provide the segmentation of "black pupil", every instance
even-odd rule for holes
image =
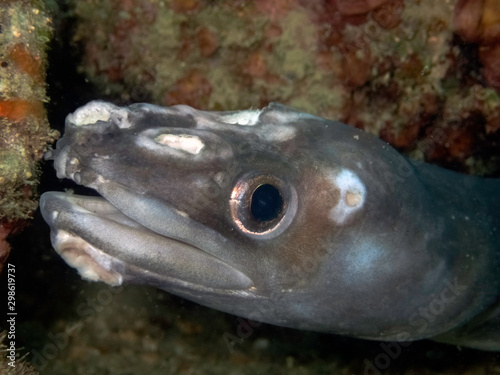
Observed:
[[[272,185],[268,184],[265,184],[260,186],[253,192],[250,209],[253,217],[258,221],[265,222],[275,219],[281,212],[283,205],[283,200],[278,189]]]

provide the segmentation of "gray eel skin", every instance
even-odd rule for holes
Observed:
[[[344,124],[298,112],[277,103],[260,110],[205,112],[181,105],[166,108],[147,104],[136,104],[125,108],[94,100],[67,117],[65,133],[49,156],[59,176],[96,190],[102,197],[90,197],[58,192],[43,193],[40,204],[42,215],[51,228],[52,243],[57,252],[86,279],[110,284],[137,283],[152,285],[207,306],[230,313],[271,324],[377,340],[406,341],[428,338],[483,350],[500,351],[500,180],[467,176],[427,164],[410,161],[377,137]]]

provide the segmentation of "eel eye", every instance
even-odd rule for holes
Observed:
[[[261,222],[271,221],[279,216],[283,209],[284,202],[280,191],[274,186],[270,184],[264,184],[257,187],[253,192],[251,198],[250,211],[254,219]]]
[[[262,174],[248,174],[239,178],[235,185],[231,194],[230,204],[230,208],[233,221],[241,232],[252,237],[270,238],[274,237],[283,232],[290,223],[295,215],[297,204],[297,196],[293,187],[282,179],[275,176]]]

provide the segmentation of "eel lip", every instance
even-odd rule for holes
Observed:
[[[154,232],[125,215],[103,198],[74,195],[60,192],[48,192],[43,194],[40,200],[40,207],[42,215],[50,227],[52,244],[58,254],[71,266],[77,269],[83,278],[95,281],[102,281],[111,285],[119,285],[124,281],[142,282],[159,286],[167,290],[169,286],[181,286],[212,290],[216,289],[245,290],[253,286],[252,280],[235,268],[216,257],[194,246]]]
[[[112,286],[118,286],[122,284],[123,280],[123,272],[126,266],[118,259],[110,256],[79,237],[64,230],[58,230],[52,233],[51,238],[53,246],[56,251],[64,260],[68,265],[76,269],[83,279],[94,281],[101,281]]]

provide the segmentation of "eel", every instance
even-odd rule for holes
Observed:
[[[143,104],[121,107],[102,101],[92,101],[66,117],[65,134],[45,158],[53,160],[58,178],[66,178],[97,191],[100,196],[84,196],[61,192],[45,192],[40,199],[41,213],[51,229],[51,241],[57,253],[85,279],[102,282],[115,286],[125,283],[149,284],[209,307],[257,321],[299,329],[333,333],[366,339],[404,342],[426,338],[481,350],[500,351],[500,180],[469,176],[406,158],[378,137],[347,125],[300,112],[276,103],[257,110],[209,112],[182,105],[167,107]]]

